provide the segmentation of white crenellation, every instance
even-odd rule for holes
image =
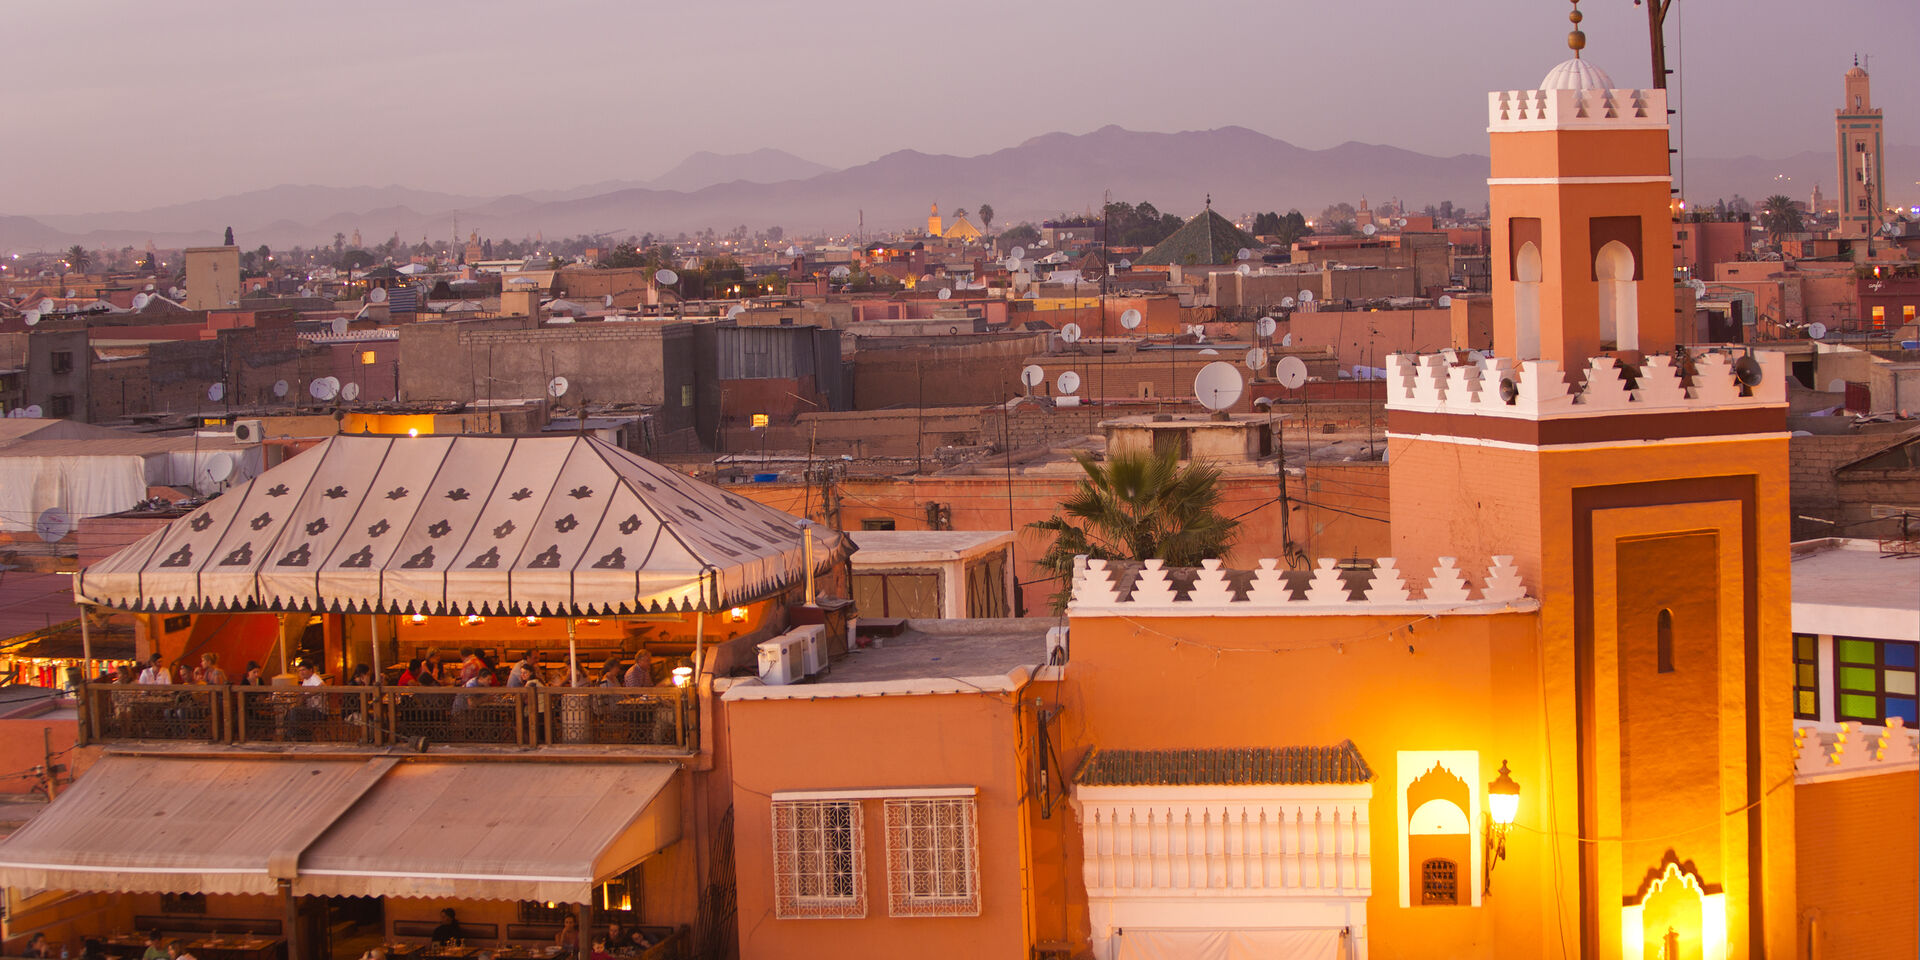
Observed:
[[[1443,404],[1445,399],[1448,370],[1448,359],[1440,353],[1420,356],[1410,399],[1415,403],[1425,405]]]
[[[1447,372],[1448,378],[1443,398],[1453,398],[1455,403],[1471,406],[1478,405],[1483,382],[1481,365],[1470,362],[1463,362],[1449,368]]]
[[[1425,592],[1425,599],[1430,602],[1453,603],[1464,603],[1470,600],[1469,586],[1464,575],[1457,567],[1457,557],[1439,557],[1432,577]]]
[[[1144,560],[1133,590],[1133,602],[1153,606],[1169,605],[1175,602],[1176,592],[1170,577],[1171,571],[1164,568],[1164,560],[1155,558]]]
[[[1250,586],[1248,600],[1256,606],[1280,606],[1291,602],[1291,592],[1285,580],[1286,568],[1280,566],[1278,559],[1262,558],[1258,563],[1254,578]]]
[[[1549,360],[1528,360],[1520,363],[1520,375],[1517,381],[1518,393],[1512,405],[1520,414],[1533,416],[1571,408],[1573,400],[1566,377],[1558,362]]]
[[[1190,593],[1190,601],[1196,604],[1215,605],[1225,604],[1232,601],[1233,593],[1219,559],[1203,559],[1201,568],[1197,573],[1195,583]]]
[[[1832,733],[1823,733],[1819,727],[1795,727],[1795,776],[1804,781],[1895,772],[1920,767],[1920,745],[1913,730],[1899,717],[1888,718],[1878,734],[1869,734],[1857,720],[1841,723]]]
[[[1752,356],[1760,367],[1760,382],[1744,388],[1734,374],[1735,355],[1703,347],[1694,353],[1692,383],[1685,383],[1670,354],[1648,355],[1637,369],[1624,369],[1612,356],[1591,357],[1580,369],[1582,385],[1576,390],[1556,361],[1532,360],[1517,363],[1507,358],[1487,358],[1479,362],[1448,360],[1451,352],[1426,355],[1389,355],[1386,407],[1390,410],[1481,415],[1528,419],[1775,406],[1785,404],[1785,355],[1772,351],[1756,351]],[[1514,394],[1511,403],[1501,395],[1504,381]]]
[[[1665,90],[1620,88],[1608,90],[1527,90],[1490,92],[1488,96],[1489,132],[1511,132],[1573,128],[1667,128]]]
[[[1857,721],[1849,721],[1841,724],[1835,735],[1833,747],[1829,762],[1830,767],[1857,766],[1869,756],[1869,744],[1863,739],[1862,724]]]
[[[1319,604],[1340,603],[1348,602],[1351,596],[1335,560],[1331,558],[1320,558],[1305,593],[1306,602]]]
[[[1686,393],[1681,378],[1680,370],[1674,365],[1670,356],[1660,354],[1649,357],[1642,366],[1637,379],[1637,387],[1632,393],[1633,401],[1651,406],[1683,406],[1690,399]]]
[[[1734,377],[1731,361],[1725,353],[1710,353],[1696,360],[1692,388],[1689,395],[1695,400],[1717,406],[1731,405],[1739,401],[1739,385]]]
[[[1525,598],[1525,591],[1521,577],[1512,556],[1496,555],[1492,560],[1481,598],[1487,601],[1511,602]]]
[[[1412,397],[1419,371],[1417,354],[1391,354],[1387,359],[1389,403],[1393,399],[1407,400]]]
[[[1912,763],[1920,758],[1920,751],[1916,751],[1913,732],[1906,728],[1904,718],[1892,717],[1886,719],[1886,724],[1875,750],[1874,759],[1884,763]]]
[[[1485,587],[1477,594],[1455,557],[1441,558],[1430,579],[1410,582],[1393,557],[1378,558],[1364,591],[1351,591],[1336,559],[1319,558],[1304,589],[1297,593],[1289,587],[1289,571],[1278,559],[1261,559],[1244,593],[1233,588],[1227,569],[1215,560],[1202,561],[1192,588],[1182,596],[1172,587],[1171,571],[1159,560],[1144,561],[1137,574],[1123,574],[1119,583],[1108,584],[1104,561],[1088,560],[1076,574],[1069,610],[1076,615],[1119,613],[1134,615],[1336,615],[1397,614],[1422,610],[1488,613],[1533,607],[1512,556],[1491,557]],[[1134,577],[1131,592],[1126,589],[1128,576]],[[1424,585],[1424,597],[1413,587]]]
[[[1410,600],[1410,592],[1399,571],[1396,566],[1397,560],[1392,557],[1380,557],[1376,562],[1373,578],[1366,592],[1366,599],[1371,602],[1380,603],[1406,602]]]
[[[1623,372],[1611,357],[1591,357],[1580,401],[1590,409],[1625,409],[1631,401]]]

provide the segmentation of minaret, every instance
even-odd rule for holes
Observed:
[[[1836,197],[1840,214],[1834,237],[1855,238],[1871,236],[1879,227],[1885,204],[1885,191],[1881,170],[1883,159],[1882,111],[1871,104],[1869,76],[1856,59],[1855,65],[1845,74],[1845,103],[1836,113],[1837,168],[1839,188]]]
[[[942,220],[938,211],[938,206],[935,202],[931,207],[931,211],[927,223],[927,232],[930,237],[938,238],[944,235]]]

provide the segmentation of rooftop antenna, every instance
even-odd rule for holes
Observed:
[[[52,507],[41,512],[35,522],[35,532],[44,542],[55,543],[65,538],[74,528],[72,518],[63,510],[57,507]]]
[[[1206,364],[1196,375],[1193,386],[1198,403],[1212,411],[1214,420],[1228,420],[1226,412],[1239,398],[1244,386],[1243,376],[1232,364],[1224,361],[1217,361]]]
[[[1021,382],[1027,389],[1027,395],[1031,397],[1032,389],[1045,379],[1045,371],[1040,365],[1030,364],[1023,368],[1020,375]]]
[[[1275,377],[1281,386],[1290,390],[1298,389],[1305,384],[1308,377],[1308,371],[1305,363],[1298,356],[1288,356],[1280,359],[1275,365]]]

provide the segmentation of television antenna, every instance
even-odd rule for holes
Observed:
[[[1231,364],[1221,360],[1206,365],[1196,374],[1193,385],[1196,397],[1201,405],[1214,412],[1216,418],[1225,419],[1225,413],[1240,397],[1244,384],[1243,375]]]
[[[332,400],[337,395],[339,388],[338,381],[330,377],[326,377],[310,381],[308,393],[315,399],[324,402]]]
[[[661,268],[654,273],[654,278],[657,284],[670,287],[676,285],[680,279],[677,273],[673,270],[669,268]]]
[[[141,310],[145,308],[150,301],[149,295],[145,293],[141,293],[135,295],[132,299],[132,308],[135,310]]]
[[[1275,365],[1275,376],[1280,385],[1288,389],[1299,389],[1306,381],[1309,373],[1305,364],[1298,356],[1288,356],[1280,359]]]
[[[1005,267],[1009,273],[1015,273],[1021,271],[1023,265],[1022,258],[1017,255],[1009,257],[1005,262]]]
[[[1313,302],[1315,298],[1313,291],[1309,289],[1303,289],[1297,294],[1298,303],[1303,305]]]
[[[331,333],[336,336],[340,336],[346,334],[349,329],[349,322],[347,318],[343,317],[336,317],[331,321],[330,326]]]
[[[1449,308],[1453,301],[1451,297],[1447,295],[1442,295],[1435,301],[1438,308]]]
[[[1282,336],[1280,345],[1284,348],[1289,348],[1293,345],[1294,335],[1291,331]]]
[[[1056,388],[1061,395],[1071,395],[1075,393],[1081,384],[1081,377],[1076,371],[1068,370],[1060,374],[1056,379]]]
[[[555,376],[548,383],[546,389],[550,398],[558,399],[566,394],[570,386],[569,380],[563,376]]]
[[[1027,387],[1030,394],[1032,388],[1038,386],[1045,378],[1045,371],[1041,366],[1031,364],[1024,367],[1020,374],[1020,379],[1023,385]]]
[[[234,473],[235,465],[231,455],[223,453],[216,453],[203,462],[202,475],[211,484],[218,484],[228,479]]]
[[[951,299],[952,293],[951,289],[947,288],[941,288],[937,294],[937,298],[942,301]]]
[[[1240,262],[1235,269],[1240,276],[1248,276],[1251,272],[1251,265],[1245,262]]]
[[[1819,322],[1814,322],[1808,328],[1808,335],[1815,340],[1822,340],[1827,336],[1828,330],[1827,326],[1823,323]]]
[[[23,315],[23,321],[25,325],[30,327],[35,326],[39,323],[42,317],[42,311],[35,309],[25,311]]]
[[[1245,365],[1250,369],[1257,371],[1264,369],[1268,361],[1267,351],[1263,348],[1253,347],[1248,350],[1245,357]]]
[[[44,542],[53,543],[65,538],[75,528],[72,519],[63,509],[52,507],[41,512],[35,520],[35,532]]]
[[[1252,251],[1248,248],[1238,248],[1236,255],[1236,260],[1245,261],[1250,259],[1252,255]]]
[[[1378,232],[1378,227],[1371,223],[1370,223],[1363,226],[1362,231],[1363,234],[1370,237],[1374,235]]]
[[[1290,296],[1285,296],[1280,302],[1280,307],[1287,309],[1293,309],[1296,305],[1296,301],[1294,297]]]
[[[603,307],[608,308],[612,308],[614,304],[614,299],[612,294],[607,294],[602,297]]]
[[[41,406],[37,404],[30,404],[21,411],[22,417],[30,419],[38,419],[42,418],[44,412]]]
[[[1016,262],[1024,257],[1026,251],[1023,246],[1016,245],[1009,250],[1009,259]]]
[[[1263,338],[1272,336],[1277,328],[1277,321],[1272,316],[1262,316],[1256,322],[1256,332],[1258,336]]]

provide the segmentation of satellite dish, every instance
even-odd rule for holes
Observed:
[[[951,289],[943,288],[938,291],[937,296],[938,300],[949,300],[952,295]]]
[[[1022,260],[1018,255],[1009,257],[1005,263],[1005,268],[1010,272],[1019,272],[1022,268]]]
[[[800,255],[800,251],[797,245],[791,245],[785,250],[785,255],[791,257]]]
[[[655,272],[654,278],[657,283],[663,286],[672,286],[678,283],[679,278],[676,272],[671,269],[663,268]]]
[[[1237,273],[1242,276],[1250,275],[1251,271],[1251,265],[1243,262],[1237,265]]]
[[[547,383],[547,393],[552,398],[557,399],[565,395],[571,385],[565,376],[555,376]]]
[[[37,404],[30,404],[22,410],[22,417],[32,419],[39,419],[43,417],[43,410],[41,406]]]
[[[844,266],[835,266],[829,272],[829,276],[834,279],[843,279],[851,275],[848,267]]]
[[[388,293],[385,288],[377,287],[369,291],[367,299],[371,303],[378,304],[387,302],[388,298]]]
[[[1239,248],[1236,255],[1236,259],[1243,261],[1250,259],[1252,252],[1249,248]]]
[[[1365,236],[1373,236],[1378,232],[1378,228],[1373,224],[1370,223],[1363,226],[1362,231]]]
[[[1231,364],[1224,362],[1214,362],[1206,365],[1197,374],[1194,381],[1195,395],[1203,406],[1218,413],[1230,407],[1240,398],[1244,383],[1242,376]]]
[[[1044,380],[1045,374],[1044,369],[1038,365],[1027,365],[1021,371],[1020,378],[1022,383],[1029,388],[1036,386]]]
[[[67,299],[72,299],[77,297],[77,290],[74,288],[67,288],[65,295]]]
[[[132,307],[136,310],[144,309],[150,301],[150,297],[144,293],[134,295],[132,299]]]
[[[347,334],[349,327],[349,322],[347,318],[343,317],[336,317],[331,321],[330,328],[332,333],[337,336]]]
[[[287,394],[289,390],[289,384],[285,379],[276,380],[272,387],[273,395],[277,398],[284,398]]]
[[[1808,327],[1808,335],[1815,340],[1823,340],[1828,333],[1828,329],[1824,323],[1814,322]]]
[[[1281,343],[1281,347],[1291,347],[1293,344],[1294,334],[1290,332],[1282,336]]]
[[[1259,347],[1255,347],[1248,350],[1245,359],[1245,363],[1248,368],[1255,370],[1262,370],[1268,362],[1267,350]]]
[[[1199,351],[1199,355],[1206,356],[1216,356],[1220,355],[1217,349],[1208,348]]]
[[[1750,354],[1738,358],[1733,365],[1733,371],[1736,378],[1743,386],[1752,387],[1761,383],[1764,378],[1764,369],[1755,357]]]
[[[57,507],[52,507],[41,512],[35,521],[35,531],[43,541],[53,543],[65,538],[74,528],[72,519],[65,511]]]
[[[1298,293],[1298,302],[1301,304],[1311,303],[1316,297],[1311,290],[1303,289]]]
[[[1015,245],[1009,252],[1009,256],[1011,260],[1017,261],[1023,257],[1026,251],[1023,246]]]
[[[1120,269],[1130,269],[1132,265],[1131,260],[1123,258],[1119,263]]]
[[[603,306],[610,309],[614,304],[614,299],[612,294],[603,295]]]
[[[357,382],[350,382],[341,387],[341,394],[344,399],[348,401],[354,401],[360,396],[361,389]]]
[[[1070,395],[1075,393],[1081,384],[1081,379],[1078,373],[1068,370],[1059,375],[1056,379],[1056,388],[1061,395]]]
[[[1697,296],[1705,293],[1707,289],[1705,282],[1697,278],[1690,282],[1690,286]]]
[[[1275,366],[1275,377],[1284,388],[1291,389],[1297,389],[1306,382],[1308,374],[1306,364],[1297,356],[1287,356],[1278,361]]]
[[[1082,331],[1078,325],[1070,322],[1064,325],[1060,331],[1060,336],[1062,341],[1070,344],[1080,341]]]
[[[183,289],[176,286],[177,287],[170,287],[169,294],[171,298],[178,299],[184,296],[185,292]]]
[[[1028,290],[1023,297],[1030,300],[1038,299],[1038,292],[1035,290]]]
[[[1272,316],[1262,316],[1256,322],[1256,332],[1259,337],[1268,337],[1272,335],[1277,328],[1277,321]]]
[[[27,310],[23,316],[23,321],[26,326],[36,326],[40,321],[43,312],[36,310]]]
[[[1142,316],[1139,310],[1130,308],[1122,312],[1120,319],[1120,324],[1126,329],[1130,330],[1138,328],[1142,322]]]
[[[225,394],[225,388],[223,383],[213,383],[208,388],[206,393],[209,401],[218,402],[224,398]]]
[[[331,382],[332,378],[321,378],[309,382],[309,393],[313,398],[324,402],[333,399],[337,392],[337,385]]]
[[[744,314],[745,310],[744,306],[739,304],[734,304],[728,310],[726,316],[729,319],[735,319]]]
[[[38,309],[43,313],[52,312],[56,306],[55,302],[50,298],[43,298],[38,305]]]
[[[145,285],[143,289],[148,292],[152,292],[156,289],[154,284],[150,283]]]
[[[1825,392],[1834,393],[1844,393],[1846,388],[1846,380],[1836,378],[1829,382]],[[28,410],[31,411],[35,408],[29,407]]]
[[[229,454],[218,453],[211,456],[204,462],[203,472],[209,480],[216,483],[226,480],[233,474],[235,467],[233,459]]]
[[[1443,295],[1436,299],[1436,305],[1441,308],[1449,308],[1453,302],[1451,297],[1447,295]]]

